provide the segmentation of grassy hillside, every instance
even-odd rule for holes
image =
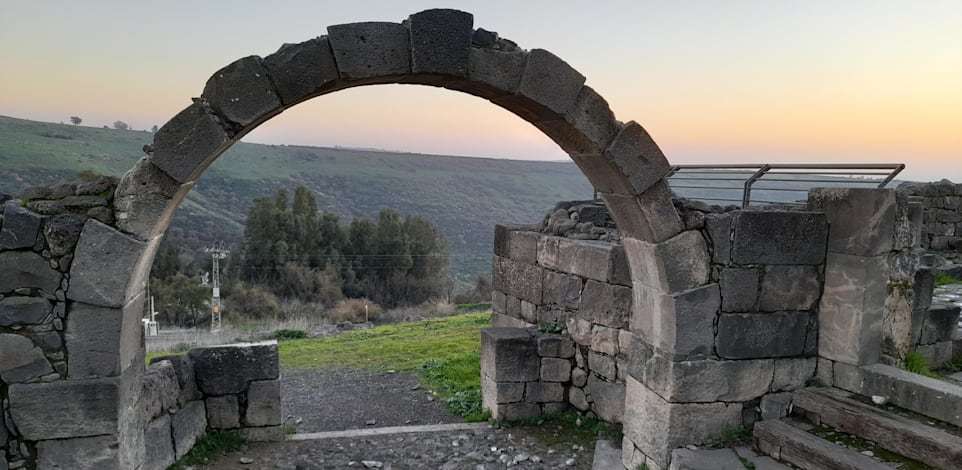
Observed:
[[[434,221],[449,240],[453,257],[452,270],[462,278],[490,270],[494,223],[536,223],[557,200],[586,199],[592,196],[591,186],[577,168],[570,162],[540,162],[427,155],[350,149],[250,144],[242,142],[232,147],[202,177],[174,218],[169,236],[194,251],[218,239],[234,244],[242,240],[243,221],[254,197],[271,195],[279,188],[303,184],[314,190],[319,206],[339,214],[345,222],[354,217],[375,217],[381,208],[392,208],[403,214],[417,214]],[[36,122],[0,116],[0,192],[16,195],[26,187],[60,181],[86,169],[119,177],[141,157],[143,145],[152,141],[151,132],[128,131]]]

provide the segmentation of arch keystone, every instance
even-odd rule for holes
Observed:
[[[341,78],[345,80],[358,80],[407,75],[411,72],[410,39],[409,31],[403,24],[387,22],[363,22],[328,26],[328,37]]]
[[[451,9],[432,9],[419,12],[410,16],[406,23],[410,30],[412,73],[417,74],[434,74],[451,77],[464,77],[468,76],[469,60],[469,49],[472,43],[473,33],[473,14]]]
[[[275,91],[267,72],[258,56],[248,56],[232,63],[214,73],[207,81],[202,96],[219,116],[241,128],[248,126],[280,111],[281,102]]]

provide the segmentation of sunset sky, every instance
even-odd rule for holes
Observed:
[[[139,130],[162,124],[199,95],[212,72],[242,56],[270,54],[285,42],[299,42],[326,33],[327,25],[371,20],[400,21],[416,11],[440,6],[474,12],[476,26],[496,31],[527,49],[549,49],[588,77],[587,83],[606,97],[619,120],[636,120],[648,129],[672,163],[847,162],[904,162],[909,166],[903,177],[918,180],[948,178],[962,183],[962,0],[672,1],[507,1],[465,2],[389,1],[105,1],[72,2],[3,0],[0,6],[0,115],[57,122],[80,115],[84,125],[103,126],[121,119]],[[534,127],[481,99],[441,89],[397,85],[356,88],[321,97],[288,110],[245,138],[253,142],[382,148],[426,153],[553,160],[567,157]]]

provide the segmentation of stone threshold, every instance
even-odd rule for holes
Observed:
[[[458,423],[431,425],[405,426],[357,429],[336,431],[296,434],[287,436],[285,440],[292,441],[321,440],[325,439],[344,438],[362,437],[425,432],[438,432],[472,430],[492,428],[490,424],[486,422],[478,423]]]

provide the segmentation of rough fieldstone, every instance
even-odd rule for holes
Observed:
[[[502,315],[506,313],[506,295],[498,290],[492,290],[492,313],[498,314],[502,314]]]
[[[954,347],[953,341],[943,341],[936,343],[918,346],[917,351],[922,355],[929,359],[929,364],[932,369],[940,369],[944,364],[953,359]]]
[[[339,78],[338,69],[328,39],[324,36],[296,44],[283,44],[278,51],[264,58],[262,64],[268,72],[279,96],[284,105],[291,105],[328,88]]]
[[[103,379],[63,380],[48,383],[14,384],[9,387],[10,414],[20,433],[26,440],[62,439],[116,433],[119,417],[120,383],[118,378],[101,378]]]
[[[229,145],[230,137],[203,100],[198,100],[176,115],[155,133],[152,147],[151,162],[179,183],[193,182],[213,160],[213,156]],[[165,185],[157,181],[156,185]]]
[[[482,398],[483,406],[488,409],[495,405],[520,402],[524,396],[525,382],[497,382],[485,374],[481,376],[482,385]]]
[[[512,328],[486,328],[481,331],[481,370],[483,374],[498,382],[521,382],[538,380],[540,373],[540,359],[537,353],[537,345],[527,330]]]
[[[412,72],[416,74],[420,73],[464,77],[468,75],[469,53],[473,35],[473,14],[451,9],[431,9],[412,14],[406,22],[410,31]]]
[[[887,291],[887,265],[885,256],[865,257],[843,254],[829,253],[826,262],[824,288],[819,308],[819,324],[818,344],[820,357],[850,364],[869,364],[877,362],[882,340],[882,319]]]
[[[70,211],[85,211],[97,207],[102,207],[107,205],[107,202],[105,198],[97,196],[68,196],[61,201],[65,208]]]
[[[539,307],[532,303],[527,301],[522,300],[520,303],[520,314],[522,319],[526,322],[534,324],[538,322],[538,311]]]
[[[526,328],[533,325],[528,323],[523,320],[503,314],[496,313],[492,313],[491,320],[491,325],[495,327],[522,328]]]
[[[958,327],[960,316],[960,306],[942,304],[944,305],[933,305],[924,313],[920,340],[920,344],[930,344],[939,342],[952,340],[953,334]]]
[[[568,399],[570,404],[577,409],[582,411],[586,411],[590,409],[590,405],[588,401],[587,402],[587,397],[583,389],[579,387],[571,387],[568,392],[569,396]]]
[[[764,420],[781,419],[788,415],[792,402],[792,393],[777,393],[775,394],[768,394],[763,396],[760,401],[761,419]]]
[[[601,380],[593,375],[589,375],[586,387],[592,398],[592,408],[598,416],[606,422],[620,424],[623,418],[625,409],[625,385],[622,383],[614,383]]]
[[[409,73],[411,69],[410,54],[410,34],[407,28],[401,24],[386,22],[365,22],[328,26],[328,38],[342,79],[349,80],[401,75]]]
[[[115,198],[120,197],[134,195],[156,194],[171,198],[177,193],[181,186],[179,182],[175,180],[163,170],[154,164],[150,157],[142,157],[135,165],[122,176],[115,193]],[[153,149],[154,154],[157,155],[158,149]],[[155,146],[158,140],[155,136]]]
[[[766,266],[762,283],[758,309],[764,312],[771,312],[787,310],[812,310],[818,301],[822,286],[818,276],[817,266]]]
[[[792,391],[806,386],[808,380],[815,376],[817,362],[817,358],[810,358],[775,359],[774,374],[771,387],[772,391]]]
[[[806,312],[778,312],[757,314],[747,313],[723,314],[719,317],[717,329],[716,346],[718,355],[725,358],[737,359],[798,356],[803,353],[807,336],[807,331],[810,315]]]
[[[85,224],[75,252],[75,257],[70,270],[70,283],[66,298],[72,300],[105,307],[122,307],[126,302],[126,293],[131,274],[145,248],[145,244],[95,220],[88,220]]]
[[[566,320],[567,330],[568,334],[575,343],[586,346],[590,345],[591,339],[591,322],[578,318],[569,318]]]
[[[0,230],[0,250],[9,250],[32,247],[36,243],[38,233],[42,219],[39,215],[31,211],[16,204],[9,203],[5,205],[3,213],[3,224]]]
[[[116,226],[119,230],[133,235],[142,240],[148,240],[163,234],[162,229],[168,225],[161,222],[172,217],[173,212],[170,207],[171,202],[166,196],[155,194],[142,194],[138,195],[120,196],[115,198],[114,205],[117,212]]]
[[[541,365],[540,379],[545,382],[568,382],[571,377],[571,362],[569,359],[549,358],[541,358]]]
[[[201,395],[197,387],[194,371],[193,364],[189,357],[185,354],[161,356],[150,359],[152,364],[161,361],[169,361],[174,369],[177,380],[178,387],[181,391],[178,401],[178,406],[184,406],[187,402],[200,399]]]
[[[921,267],[916,272],[914,276],[913,291],[913,302],[912,307],[913,311],[927,310],[931,305],[935,282],[935,277],[934,270],[929,267]]]
[[[193,363],[199,390],[208,395],[225,395],[244,391],[250,382],[260,380],[271,380],[279,378],[278,350],[276,341],[269,342],[216,346],[194,349],[187,353]]]
[[[626,195],[603,193],[602,197],[607,206],[611,210],[612,216],[622,236],[636,239],[651,243],[660,243],[678,234],[684,229],[684,225],[672,202],[672,194],[670,188],[664,180],[660,180],[653,183],[651,187],[640,195]]]
[[[7,384],[23,383],[54,372],[42,351],[29,339],[21,335],[0,333],[0,379]]]
[[[824,212],[831,226],[831,235],[828,242],[828,249],[833,252],[862,256],[874,256],[889,252],[893,250],[897,213],[897,202],[895,190],[860,188],[819,188],[810,190],[809,195],[810,206]]]
[[[588,280],[585,285],[582,297],[581,308],[577,311],[577,315],[586,321],[614,328],[623,328],[627,326],[632,310],[632,292],[630,288]]]
[[[735,217],[732,254],[734,262],[740,264],[765,264],[776,265],[783,264],[816,265],[821,264],[825,259],[828,225],[824,214],[813,212],[787,211],[742,211]]]
[[[584,369],[579,367],[572,368],[571,376],[571,380],[572,384],[576,387],[582,387],[586,385],[587,379],[587,373]]]
[[[101,307],[79,303],[73,303],[66,322],[65,339],[68,355],[68,368],[71,378],[79,378],[97,376],[114,376],[119,374],[129,362],[134,353],[131,349],[140,347],[139,332],[142,312],[135,308],[118,309]],[[131,345],[131,338],[136,338],[135,345]]]
[[[145,457],[143,470],[165,470],[175,462],[175,456],[171,432],[171,421],[169,416],[165,414],[149,423],[145,431]]]
[[[62,214],[66,209],[61,201],[50,201],[40,200],[38,201],[31,201],[26,204],[26,207],[30,210],[43,215],[53,215]]]
[[[611,356],[615,356],[619,354],[619,346],[618,342],[619,330],[614,328],[610,328],[598,325],[592,326],[592,340],[590,346],[592,350]]]
[[[70,439],[41,441],[37,443],[37,460],[38,468],[47,469],[96,470],[122,470],[116,449],[118,440],[116,435],[107,435],[105,436],[85,437]]]
[[[512,260],[495,256],[493,264],[492,285],[494,289],[524,300],[540,305],[542,301],[542,289],[543,269],[539,267],[528,264],[516,262]]]
[[[22,288],[36,288],[48,294],[53,295],[60,285],[61,279],[61,274],[50,268],[50,264],[39,255],[32,252],[17,251],[0,253],[0,266],[4,266],[0,271],[0,293],[6,293]]]
[[[730,212],[721,214],[706,214],[705,219],[705,226],[713,247],[712,260],[715,263],[726,265],[730,264],[732,260],[732,229],[734,217],[737,212]]]
[[[554,305],[569,309],[579,309],[581,302],[581,298],[582,282],[580,277],[573,275],[561,273],[545,270],[542,295],[542,302],[547,305]]]
[[[144,409],[144,418],[150,420],[165,414],[172,409],[176,409],[178,405],[178,398],[181,392],[177,382],[176,372],[171,362],[167,361],[153,362],[146,370],[142,382],[141,402]]]
[[[530,230],[531,226],[508,226],[499,224],[495,226],[494,249],[494,255],[520,262],[532,264],[537,264],[538,248],[540,234]]]
[[[46,299],[34,297],[8,297],[0,300],[0,326],[6,327],[18,325],[35,325],[43,323],[44,319],[53,311],[53,305]]]
[[[617,368],[615,358],[601,354],[589,349],[588,354],[588,369],[594,373],[611,380],[616,380],[617,376]]]
[[[270,426],[282,424],[281,396],[279,380],[271,380],[269,381],[256,381],[251,383],[247,395],[247,406],[244,421],[246,426]]]
[[[522,117],[532,122],[536,122],[564,116],[572,108],[585,81],[585,77],[557,56],[543,49],[533,49],[528,54],[526,65],[517,93],[521,97],[527,98],[544,107],[546,111],[523,113]],[[517,113],[516,109],[508,108]]]
[[[208,426],[214,429],[231,429],[240,427],[240,410],[237,395],[224,395],[226,396],[208,397],[205,400]]]
[[[674,355],[684,356],[699,355],[711,355],[714,345],[714,324],[721,301],[718,284],[712,284],[674,295],[668,295],[644,285],[638,284],[633,290],[634,304],[631,320],[631,330],[659,349]]]
[[[207,420],[203,401],[192,401],[172,416],[172,434],[174,442],[175,458],[180,459],[193,447],[199,437],[204,434],[207,427]]]
[[[207,100],[211,107],[218,115],[242,128],[250,125],[266,117],[282,106],[275,92],[271,81],[260,57],[256,56],[248,56],[232,63],[215,72],[208,80],[202,94],[202,98]]]
[[[48,247],[52,256],[57,257],[62,256],[71,252],[79,239],[86,217],[74,214],[64,214],[51,217],[45,222],[43,231]]]
[[[506,296],[505,306],[505,314],[512,317],[522,319],[524,318],[522,314],[521,304],[521,300],[513,296]]]
[[[564,400],[564,387],[561,383],[551,382],[528,382],[525,387],[525,401],[533,403],[560,402]]]
[[[624,427],[625,438],[651,459],[655,465],[667,469],[670,451],[678,447],[711,443],[720,441],[724,428],[735,426],[741,423],[742,406],[738,404],[712,403],[669,403],[636,380],[629,378],[627,381],[625,406]]]
[[[759,284],[759,270],[752,268],[730,268],[721,270],[719,281],[721,292],[721,310],[727,312],[748,312],[755,311],[756,302],[758,298]]]
[[[632,277],[634,281],[667,293],[674,293],[687,291],[706,284],[709,278],[709,259],[705,241],[698,231],[686,231],[662,243],[654,244],[626,237],[623,240],[633,273]]]
[[[537,337],[538,351],[539,356],[543,357],[569,359],[574,356],[574,345],[571,339],[564,335],[558,334],[542,334]]]

